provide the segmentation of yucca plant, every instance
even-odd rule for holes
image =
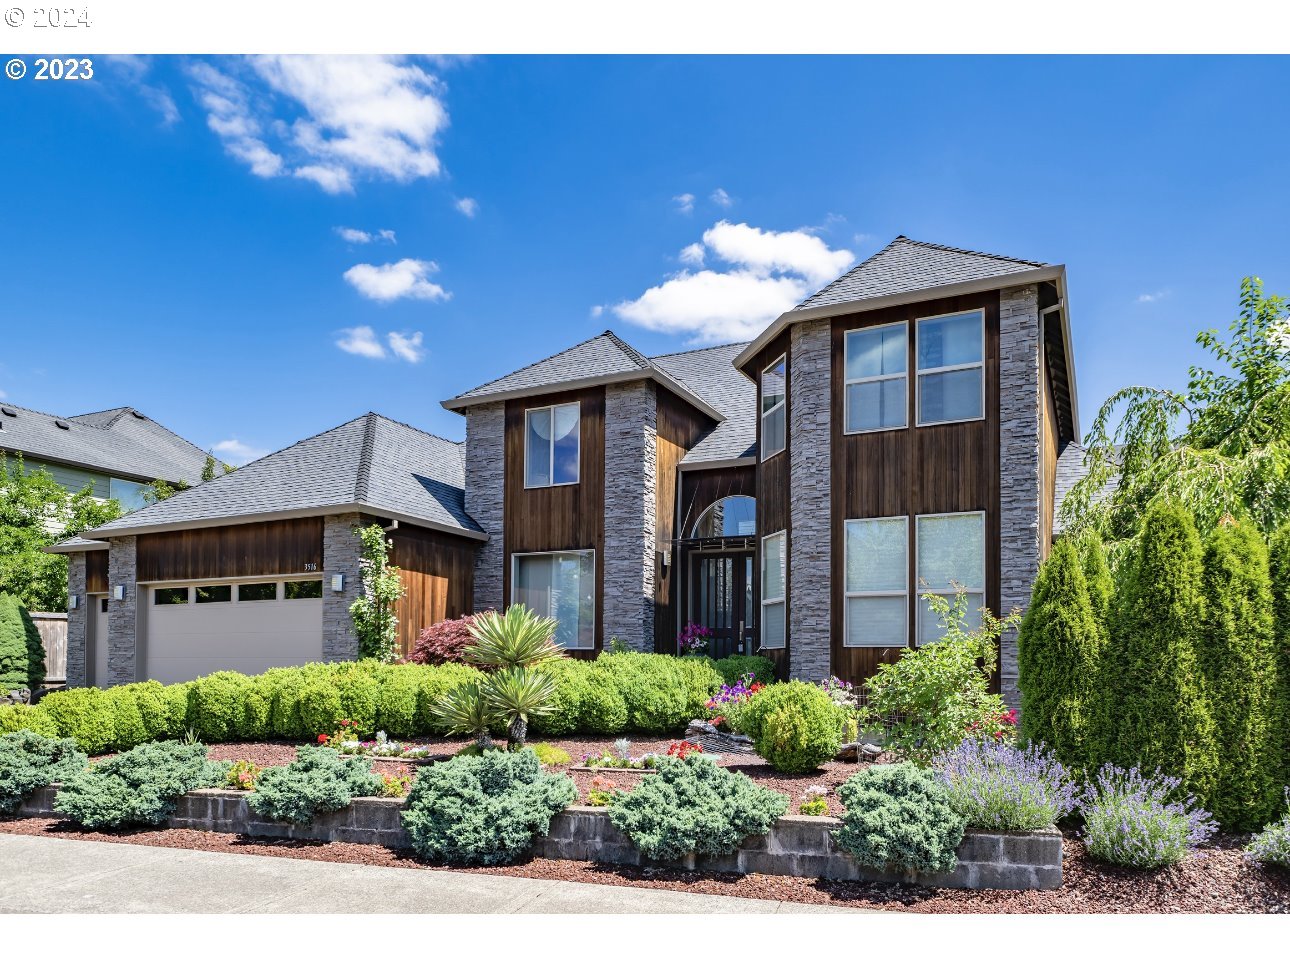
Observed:
[[[553,638],[557,625],[555,619],[540,617],[526,606],[515,604],[502,613],[486,612],[475,616],[469,628],[474,641],[466,650],[465,659],[472,664],[500,668],[534,666],[563,656],[564,652]]]
[[[448,735],[461,734],[472,735],[477,745],[483,748],[491,748],[490,728],[499,721],[499,715],[490,698],[477,683],[458,686],[442,695],[431,708],[431,717]]]
[[[508,728],[508,748],[518,749],[525,743],[529,719],[554,713],[555,708],[551,701],[556,685],[553,677],[540,669],[519,666],[499,669],[486,680],[481,688],[482,694],[498,719]]]

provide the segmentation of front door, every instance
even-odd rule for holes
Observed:
[[[711,658],[722,658],[734,654],[751,654],[754,646],[754,567],[752,551],[714,552],[696,552],[692,555],[690,572],[689,621],[707,627],[712,633]]]

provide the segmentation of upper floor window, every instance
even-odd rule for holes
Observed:
[[[946,630],[940,619],[921,597],[923,593],[931,592],[953,601],[960,590],[966,593],[967,603],[966,623],[971,628],[979,627],[985,598],[985,514],[980,512],[926,515],[917,518],[916,541],[920,604],[918,624],[918,642],[923,644],[940,639]]]
[[[907,423],[907,323],[900,323],[852,331],[845,333],[845,432],[854,433],[905,427]]]
[[[917,320],[917,394],[918,424],[923,425],[982,419],[984,415],[984,314],[981,309],[921,319]]]
[[[536,488],[578,483],[579,479],[580,445],[580,405],[576,402],[525,410],[525,487]]]
[[[128,481],[117,478],[111,478],[109,492],[110,498],[118,501],[123,511],[127,512],[140,509],[146,505],[145,494],[148,485],[132,481]]]
[[[782,356],[761,372],[761,457],[765,459],[784,450],[786,445],[786,394],[786,358]]]

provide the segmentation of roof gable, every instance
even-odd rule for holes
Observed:
[[[457,399],[465,401],[475,397],[486,397],[501,393],[511,393],[557,386],[570,381],[610,377],[637,372],[650,367],[650,361],[609,330],[567,349],[461,394]]]

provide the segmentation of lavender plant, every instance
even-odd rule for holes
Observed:
[[[1137,766],[1127,769],[1108,764],[1103,766],[1085,793],[1082,806],[1086,827],[1084,838],[1090,855],[1106,862],[1135,868],[1152,869],[1180,863],[1191,850],[1207,841],[1217,828],[1206,811],[1196,806],[1194,797],[1179,794],[1180,779],[1156,772],[1151,776],[1144,776]]]
[[[1071,774],[1042,744],[1019,749],[1009,744],[991,739],[968,738],[954,749],[937,757],[933,764],[934,770],[949,791],[953,807],[971,827],[994,830],[1035,830],[1051,827],[1061,818],[1075,811],[1078,805],[1078,786]]]
[[[1284,790],[1288,810],[1280,819],[1268,825],[1258,834],[1254,836],[1245,851],[1246,857],[1253,862],[1290,869],[1290,787]]]

